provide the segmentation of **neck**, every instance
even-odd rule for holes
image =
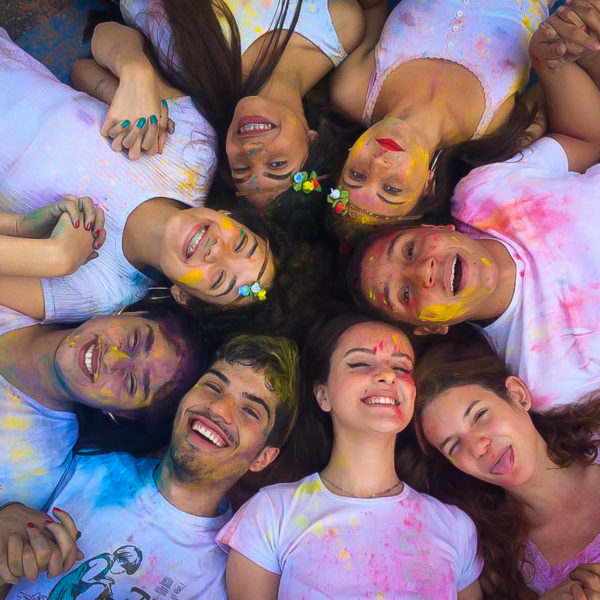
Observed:
[[[260,97],[267,99],[282,105],[291,110],[304,124],[308,130],[308,125],[306,119],[302,102],[302,92],[297,83],[284,80],[271,78],[259,93]]]
[[[481,308],[482,313],[473,319],[483,321],[497,318],[505,312],[510,304],[515,290],[516,274],[516,265],[506,247],[500,241],[489,239],[480,240],[483,247],[492,258],[492,262],[496,265],[498,278],[494,292]]]
[[[217,515],[219,504],[233,483],[229,480],[217,480],[206,477],[194,477],[192,481],[179,475],[168,450],[158,466],[154,475],[155,482],[160,492],[171,505],[184,512],[198,516],[213,517]]]
[[[352,496],[369,498],[374,495],[396,495],[402,490],[402,486],[395,487],[386,494],[380,494],[398,482],[394,462],[395,434],[373,434],[361,435],[353,433],[343,435],[334,434],[334,444],[330,460],[326,468],[321,473],[338,488],[328,485],[335,494],[343,495],[339,488],[344,490]]]
[[[165,228],[169,218],[177,211],[189,207],[175,200],[164,198],[153,198],[136,207],[129,216],[125,225],[122,244],[123,252],[128,261],[136,268],[141,271],[151,268],[160,270],[159,256]]]
[[[0,337],[0,372],[11,384],[42,405],[50,409],[68,411],[72,410],[73,400],[62,386],[55,367],[54,358],[58,347],[65,337],[72,331],[58,328],[54,325],[36,325],[7,333]]]
[[[586,475],[590,470],[587,465],[575,462],[567,467],[562,468],[553,463],[548,455],[546,446],[542,439],[540,444],[541,451],[532,477],[525,484],[505,489],[508,494],[524,505],[526,516],[531,527],[538,527],[553,521],[564,511],[572,510],[574,499],[583,493],[583,483]]]

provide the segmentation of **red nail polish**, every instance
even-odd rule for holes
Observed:
[[[86,230],[89,231],[91,230],[92,226],[91,222],[90,224],[89,222],[85,227]]]
[[[26,525],[26,527],[30,529],[34,529],[36,527],[34,523],[30,522],[29,521]]]
[[[100,229],[96,229],[94,233],[95,233],[95,236],[99,236],[101,232],[101,230]]]
[[[51,509],[57,512],[64,512],[63,510],[56,506]]]
[[[50,525],[54,523],[54,521],[50,519],[46,519],[45,521],[44,519],[44,524],[46,525]]]
[[[80,222],[78,219],[75,223],[75,227],[78,228],[79,228],[80,224]]]

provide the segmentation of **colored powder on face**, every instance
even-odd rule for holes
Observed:
[[[439,304],[435,305],[431,305],[422,309],[418,318],[421,321],[444,323],[457,318],[465,314],[467,310],[461,302],[451,305],[445,305]]]
[[[481,260],[482,263],[487,266],[491,266],[491,264],[490,260],[485,257],[482,257]]]
[[[224,215],[221,217],[221,221],[220,225],[222,229],[228,231],[233,229],[233,222],[228,216]]]
[[[194,286],[202,279],[203,275],[201,271],[197,269],[192,269],[181,278],[178,279],[178,282],[188,286]]]
[[[118,348],[115,344],[109,348],[107,354],[111,354],[116,358],[126,358],[129,356],[120,350]]]

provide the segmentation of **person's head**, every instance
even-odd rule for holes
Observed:
[[[131,575],[137,571],[142,561],[143,556],[141,550],[135,546],[131,545],[126,545],[118,548],[113,554],[113,563],[110,568],[110,573],[117,574],[126,573],[127,575]]]
[[[418,212],[420,198],[426,193],[432,174],[429,167],[431,158],[413,130],[405,121],[395,118],[386,118],[367,129],[356,141],[350,150],[340,176],[339,184],[349,192],[349,203],[365,216],[369,214],[376,217],[401,218]]]
[[[472,337],[462,336],[433,345],[419,360],[415,374],[418,392],[415,414],[415,427],[424,449],[433,448],[460,470],[481,480],[509,489],[527,482],[531,477],[538,460],[547,455],[546,444],[533,423],[529,411],[532,405],[531,393],[520,379],[509,374],[503,362],[493,351],[485,340],[478,338],[474,331],[469,331]]]
[[[309,153],[309,146],[317,137],[317,132],[310,129],[304,114],[300,114],[283,104],[261,96],[247,96],[238,102],[227,134],[226,149],[233,181],[237,189],[254,205],[261,208],[290,185],[293,172],[301,171]]]
[[[209,352],[198,330],[191,327],[185,317],[162,307],[151,311],[127,312],[117,315],[94,317],[75,328],[67,330],[53,357],[55,371],[60,384],[73,400],[85,405],[130,418],[157,417],[174,410],[173,404],[191,387],[208,360]]]
[[[231,484],[249,470],[260,471],[274,460],[294,424],[297,409],[298,353],[296,345],[288,338],[246,335],[241,335],[231,339],[220,348],[213,363],[181,401],[176,415],[168,454],[176,472],[183,479],[196,481],[202,479],[226,480]]]
[[[195,299],[223,307],[235,307],[250,303],[256,299],[256,294],[243,292],[257,282],[256,289],[267,289],[275,274],[273,259],[268,240],[225,213],[202,207],[196,207],[178,211],[167,221],[161,241],[159,258],[161,271],[173,282],[172,292],[176,301],[183,305],[192,304]]]
[[[396,434],[404,429],[412,418],[415,390],[412,375],[414,356],[410,342],[401,329],[395,326],[375,321],[370,317],[356,313],[342,313],[324,321],[318,322],[308,334],[302,356],[303,376],[302,408],[306,415],[305,420],[319,422],[325,431],[333,431],[334,435],[351,432],[369,435],[386,434]]]
[[[496,260],[487,250],[482,241],[456,231],[452,225],[442,226],[424,226],[412,228],[392,228],[382,231],[364,242],[357,248],[348,270],[349,288],[359,306],[384,318],[410,324],[416,334],[446,333],[450,325],[472,319],[483,319],[498,316],[492,312],[498,303],[496,299],[500,295],[499,270]]]

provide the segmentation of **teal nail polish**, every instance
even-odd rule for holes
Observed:
[[[163,106],[167,107],[168,105],[167,101],[166,99],[162,99],[162,101],[161,101]]]
[[[137,128],[141,129],[142,128],[144,127],[146,123],[146,119],[145,117],[141,117],[138,121],[137,124]]]
[[[124,120],[123,122],[122,120],[121,126],[124,130],[126,128],[130,125],[130,121],[128,120]]]
[[[158,123],[158,119],[157,118],[154,114],[149,117],[150,122],[152,125],[156,125]]]

